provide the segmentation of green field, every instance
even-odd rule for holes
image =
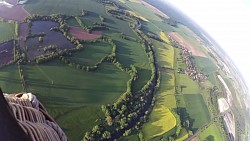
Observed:
[[[146,18],[152,20],[158,21],[162,21],[162,19],[161,19],[151,10],[144,5],[134,2],[128,1],[127,0],[125,5],[130,9],[136,13],[138,15],[142,15]]]
[[[184,95],[184,98],[187,112],[190,116],[190,118],[194,121],[192,127],[193,131],[195,131],[199,128],[200,128],[209,122],[210,118],[210,115],[207,107],[203,99],[202,95],[198,94],[186,94],[188,95]]]
[[[172,69],[174,68],[174,57],[175,53],[174,53],[175,51],[173,47],[167,44],[163,43],[153,40],[153,45],[154,43],[155,48],[154,48],[157,59],[157,61],[159,65],[159,66]]]
[[[201,72],[202,72],[209,75],[216,71],[217,70],[217,66],[216,65],[211,59],[202,57],[194,57],[195,64]]]
[[[201,141],[202,139],[202,141],[209,137],[210,135],[210,138],[213,138],[213,141],[220,141],[224,140],[219,130],[216,126],[216,125],[213,124],[211,125],[205,130],[201,133],[200,133],[199,137]]]
[[[179,77],[180,86],[182,87],[182,93],[185,94],[192,94],[199,93],[200,91],[198,83],[191,79],[188,75],[184,74],[180,74]]]
[[[182,141],[188,138],[188,134],[186,129],[184,128],[182,128],[179,136],[176,140],[177,141]]]
[[[5,67],[1,68],[0,69],[0,86],[4,93],[18,93],[22,91],[23,91],[22,84],[21,82],[19,73],[18,68],[16,65],[12,65],[8,66]]]
[[[12,39],[16,39],[17,37],[17,36],[15,32],[15,24],[2,22],[0,20],[0,32],[1,34],[0,39],[0,43],[3,42],[8,41]]]
[[[174,116],[170,110],[166,107],[163,106],[159,104],[157,104],[152,112],[149,117],[149,121],[145,124],[143,126],[143,128],[142,128],[145,140],[148,140],[155,137],[162,135],[167,132],[174,128],[176,125],[176,120]]]
[[[160,74],[160,86],[156,94],[156,100],[155,105],[149,117],[149,121],[144,125],[142,129],[144,136],[146,140],[154,138],[154,139],[158,139],[154,137],[164,135],[169,132],[174,133],[176,129],[175,129],[177,122],[175,117],[170,109],[174,109],[178,106],[176,106],[175,91],[175,77],[173,72],[171,72],[173,70],[168,70],[169,72],[161,71]],[[172,69],[174,65],[174,51],[173,47],[170,46],[156,41],[153,41],[155,47],[154,48],[156,55],[156,59],[159,66],[167,68]]]
[[[91,44],[86,44],[84,45],[84,49],[78,52],[73,53],[73,57],[68,57],[75,62],[79,63],[80,64],[92,66],[96,64],[98,62],[104,57],[110,54],[111,54],[112,50],[112,46],[109,44],[103,41],[98,41],[97,43]]]
[[[81,27],[78,22],[77,22],[75,18],[72,17],[70,18],[66,21],[69,26],[80,27]]]
[[[58,61],[53,62],[48,63],[41,65],[31,66],[29,65],[25,66],[25,73],[28,78],[28,90],[36,95],[39,99],[45,106],[49,112],[56,120],[62,128],[66,133],[70,140],[79,140],[83,138],[84,133],[92,128],[96,123],[96,119],[103,115],[99,107],[103,104],[113,103],[120,95],[126,91],[126,83],[130,77],[126,73],[122,72],[110,63],[106,63],[100,66],[98,70],[94,72],[87,72],[71,68],[66,66]]]
[[[138,91],[139,90],[147,83],[150,78],[151,74],[151,69],[149,65],[149,61],[146,54],[144,49],[140,43],[133,41],[122,39],[120,36],[120,34],[113,31],[105,31],[105,35],[112,37],[112,38],[114,42],[117,46],[117,58],[121,64],[122,63],[125,67],[130,67],[130,65],[134,65],[137,69],[138,73],[138,79],[134,82],[133,89],[134,91]]]

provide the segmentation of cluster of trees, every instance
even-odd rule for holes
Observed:
[[[95,30],[108,30],[109,28],[103,23],[105,19],[103,18],[105,17],[100,16],[99,17],[101,21],[101,23],[95,23],[92,25],[88,25],[84,24],[80,18],[81,17],[74,17],[79,25],[86,31],[89,33],[90,33]]]
[[[79,69],[86,71],[94,71],[98,69],[99,67],[104,61],[109,62],[113,62],[113,59],[116,55],[116,46],[112,40],[111,38],[103,36],[103,40],[109,43],[112,47],[112,51],[110,55],[104,57],[98,62],[94,65],[93,66],[89,66],[82,64],[79,63],[74,61],[71,59],[67,57],[61,56],[59,58],[61,61],[69,66],[74,68]],[[122,66],[123,65],[117,62],[114,62],[115,66],[116,66],[122,70],[123,70],[124,67]],[[95,42],[99,41],[100,40],[95,40]],[[71,52],[69,56],[73,55],[72,54]],[[81,47],[79,50],[82,49]]]
[[[43,37],[44,37],[47,35],[43,32],[42,32],[38,34],[33,34],[29,33],[27,37],[26,35],[25,42],[29,39],[31,38],[35,38],[38,37],[39,42],[42,42],[43,41]]]
[[[121,32],[120,37],[123,39],[137,42],[138,40],[136,38],[129,36],[126,35],[122,33]]]
[[[62,56],[59,57],[59,58],[62,62],[66,64],[70,67],[77,69],[83,70],[89,72],[89,71],[93,71],[97,70],[99,66],[103,61],[105,58],[105,57],[100,60],[99,62],[92,66],[87,66],[74,61],[72,59]]]
[[[158,41],[161,42],[163,42],[163,40],[158,36],[152,33],[147,33],[147,35],[148,37]]]
[[[55,45],[47,45],[49,46],[45,46],[43,49],[45,53],[50,52],[54,52],[58,51],[58,47]]]

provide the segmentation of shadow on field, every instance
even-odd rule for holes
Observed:
[[[16,83],[21,84],[21,81],[17,79],[11,79],[8,77],[0,77],[0,81],[8,82],[12,83]]]
[[[194,131],[192,132],[194,133],[199,129],[197,128],[193,128],[193,125],[195,121],[195,119],[192,119],[186,109],[187,108],[179,107],[176,109],[175,110],[177,111],[178,115],[180,115],[181,122],[182,126],[188,130]]]
[[[120,60],[122,64],[126,65],[127,68],[128,66],[135,63],[134,58],[133,60],[130,56],[129,58],[129,55],[132,55],[133,51],[132,53],[132,49],[127,48],[124,46],[129,46],[129,45],[119,41],[115,40],[114,41],[116,45],[117,43],[117,53],[119,54],[118,56],[119,62]]]

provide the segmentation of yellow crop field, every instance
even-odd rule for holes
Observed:
[[[160,34],[160,38],[167,43],[170,43],[170,41],[166,34],[165,33],[161,31]]]
[[[182,141],[188,138],[188,134],[186,130],[187,129],[182,128],[179,136],[176,140],[177,141]]]
[[[146,140],[150,139],[154,137],[159,136],[174,128],[176,125],[176,119],[169,109],[169,108],[166,107],[161,105],[156,105],[150,116],[150,118],[149,122],[144,125],[142,129]]]

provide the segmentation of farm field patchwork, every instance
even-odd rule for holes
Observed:
[[[104,17],[105,18],[105,22],[107,26],[118,32],[121,32],[127,35],[132,36],[137,39],[137,37],[134,32],[133,32],[129,26],[129,22],[128,24],[127,21],[120,20],[113,17],[107,14],[105,8],[102,4],[92,0],[77,0],[68,4],[68,0],[56,0],[52,1],[46,0],[40,0],[38,1],[30,1],[26,4],[24,8],[29,12],[32,14],[47,15],[56,14],[65,14],[71,16],[79,16],[82,14],[82,10],[84,10],[88,11],[88,14],[86,15],[86,19],[88,19],[93,23],[95,22],[93,21],[98,21],[100,15]],[[44,2],[45,3],[47,4],[45,6]],[[83,19],[85,19],[84,16]]]
[[[102,140],[135,141],[142,140],[158,141],[163,140],[173,140],[182,141],[191,138],[195,140],[229,140],[226,129],[219,117],[225,115],[216,112],[217,108],[216,100],[224,96],[224,87],[217,78],[218,74],[222,77],[232,93],[233,105],[227,112],[234,113],[235,125],[237,131],[235,140],[243,140],[243,132],[247,133],[246,116],[243,105],[245,99],[241,99],[240,94],[244,92],[239,85],[244,85],[242,80],[237,83],[236,79],[240,79],[235,68],[224,54],[207,34],[199,28],[195,29],[195,24],[187,20],[184,15],[179,14],[170,6],[154,0],[76,0],[72,1],[64,0],[30,0],[26,1],[20,0],[0,0],[0,42],[0,87],[6,93],[31,92],[40,100],[71,141]],[[219,62],[223,62],[228,73],[224,71]],[[188,49],[190,54],[184,53],[184,49],[179,44]]]
[[[86,72],[81,70],[77,70],[69,67],[57,61],[46,63],[47,64],[31,66],[33,65],[24,66],[24,72],[27,77],[28,90],[33,93],[36,94],[39,99],[45,106],[48,110],[59,123],[66,133],[71,140],[80,140],[85,132],[91,129],[96,123],[95,121],[102,112],[100,112],[100,106],[103,104],[113,103],[120,95],[126,91],[126,84],[129,78],[129,76],[125,73],[120,71],[116,67],[109,63],[103,63],[97,71],[93,72]],[[93,116],[87,116],[89,115],[95,115]]]

